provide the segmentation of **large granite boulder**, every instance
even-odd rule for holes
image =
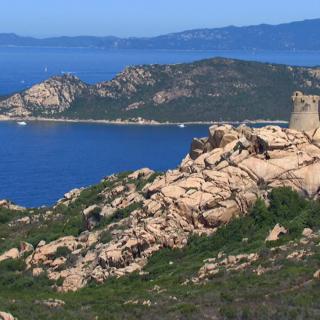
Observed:
[[[15,320],[15,318],[10,314],[5,312],[1,312],[0,310],[0,320]]]
[[[20,253],[18,249],[17,248],[13,248],[5,252],[1,255],[0,256],[0,262],[7,260],[15,260],[19,258],[20,257]]]
[[[49,276],[54,279],[60,278],[64,279],[62,291],[72,291],[84,286],[91,278],[99,283],[112,276],[118,277],[141,269],[152,254],[164,247],[180,248],[186,245],[191,234],[211,234],[235,217],[246,214],[257,198],[265,199],[267,194],[273,187],[289,186],[311,199],[319,198],[320,182],[320,153],[318,132],[305,133],[273,126],[256,129],[251,129],[244,126],[237,128],[226,125],[210,127],[208,138],[194,139],[190,153],[177,169],[168,171],[144,187],[142,191],[136,190],[134,186],[119,185],[109,192],[114,200],[104,209],[106,215],[112,215],[113,209],[124,208],[132,203],[142,203],[141,207],[133,211],[124,221],[120,228],[107,243],[99,242],[99,232],[95,231],[94,226],[78,238],[66,237],[37,248],[28,261],[30,267],[37,268],[45,262],[49,267]],[[72,265],[59,272],[53,269],[60,261],[54,261],[52,256],[60,246],[66,246],[76,254],[79,246],[86,249],[85,253]],[[149,177],[153,172],[144,169],[131,175],[131,181],[142,176]],[[89,218],[96,207],[88,207],[84,214]],[[277,237],[284,229],[275,230],[269,240]]]

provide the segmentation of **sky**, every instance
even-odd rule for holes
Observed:
[[[65,35],[73,36],[78,35],[94,35],[98,36],[113,35],[122,37],[137,36],[152,36],[198,28],[211,28],[232,25],[242,26],[264,23],[274,24],[307,19],[320,18],[320,0],[175,0],[0,0],[0,33],[14,32],[20,35],[42,37]]]

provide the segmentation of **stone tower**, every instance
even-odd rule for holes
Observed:
[[[291,116],[289,128],[301,131],[307,131],[314,130],[320,127],[319,114],[319,106],[320,96],[313,96],[309,95],[309,96],[305,95],[301,92],[297,91],[298,92],[294,92],[292,99],[294,108]]]

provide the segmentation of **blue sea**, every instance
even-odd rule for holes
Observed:
[[[0,198],[8,198],[19,204],[27,206],[36,206],[52,204],[66,192],[76,187],[86,186],[97,182],[107,175],[118,172],[148,167],[158,171],[163,171],[169,168],[175,168],[187,153],[193,137],[208,136],[208,126],[202,125],[190,125],[182,129],[177,126],[108,125],[100,124],[36,122],[31,122],[26,126],[20,126],[13,122],[2,122],[0,126]]]
[[[113,173],[147,167],[160,171],[176,167],[187,153],[193,137],[208,136],[208,125],[190,125],[183,129],[176,126],[122,126],[97,124],[33,122],[25,126],[19,126],[14,122],[0,122],[0,199],[9,199],[21,205],[31,207],[54,204],[64,193],[76,187],[87,186],[98,182],[105,176]],[[125,67],[129,65],[157,63],[180,63],[218,56],[286,64],[311,66],[320,65],[320,52],[272,52],[255,52],[167,51],[108,51],[91,49],[7,48],[0,48],[0,95],[12,93],[26,88],[53,75],[69,72],[73,73],[89,84],[110,79]]]

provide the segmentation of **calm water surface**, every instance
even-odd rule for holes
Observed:
[[[193,137],[207,136],[208,126],[200,125],[188,126],[183,129],[176,126],[125,126],[90,124],[49,123],[30,123],[26,126],[20,126],[13,122],[0,122],[0,199],[6,198],[25,206],[36,206],[52,204],[66,192],[76,187],[85,186],[98,182],[103,177],[112,173],[148,167],[160,171],[176,167],[187,153]]]
[[[0,48],[0,95],[6,94],[22,90],[53,75],[58,75],[65,72],[69,72],[73,73],[87,83],[94,83],[111,79],[119,72],[129,65],[146,64],[159,64],[191,62],[202,59],[216,57],[224,57],[294,65],[307,66],[311,66],[320,65],[320,52],[268,52],[238,51],[206,51],[142,50],[113,50],[62,48],[12,48]]]

